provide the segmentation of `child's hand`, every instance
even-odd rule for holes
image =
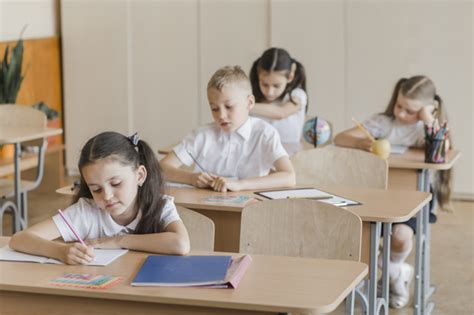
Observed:
[[[212,188],[216,191],[222,192],[231,191],[239,191],[240,189],[239,181],[234,179],[231,179],[223,177],[219,177],[215,179],[211,185]]]
[[[199,188],[205,188],[210,187],[212,183],[217,177],[216,175],[205,173],[194,173],[192,177],[192,185]]]
[[[92,246],[85,246],[78,242],[66,244],[63,262],[67,264],[73,265],[80,264],[86,264],[94,260],[95,256]]]
[[[122,248],[121,244],[120,244],[123,237],[123,234],[122,236],[104,237],[96,239],[86,241],[87,245],[91,246],[95,248]]]
[[[435,106],[433,105],[425,105],[427,106],[423,106],[418,112],[418,120],[420,120],[424,122],[426,124],[430,126],[433,124],[434,118],[433,113],[435,109]]]
[[[374,142],[372,139],[368,138],[361,138],[356,140],[356,148],[370,152],[372,151],[372,147]]]

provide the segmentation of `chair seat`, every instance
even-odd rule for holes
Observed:
[[[14,196],[14,180],[12,179],[0,179],[0,198],[9,198]],[[21,185],[20,183],[21,191],[23,192],[32,190],[35,186],[35,182],[33,181],[25,180],[21,180]]]

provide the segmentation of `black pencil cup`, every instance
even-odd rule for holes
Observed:
[[[427,138],[426,140],[425,147],[425,162],[428,163],[433,163],[437,164],[441,163],[445,163],[446,157],[446,140],[444,139],[431,139]]]

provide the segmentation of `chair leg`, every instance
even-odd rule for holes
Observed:
[[[346,298],[345,314],[348,315],[354,315],[354,306],[355,294],[355,290],[352,290]]]
[[[21,230],[26,229],[28,226],[28,218],[27,197],[27,193],[26,191],[21,193],[21,209],[20,214],[21,212],[20,222],[21,226],[20,227]]]
[[[17,215],[17,210],[16,206],[13,202],[9,201],[2,201],[4,202],[0,202],[0,236],[4,235],[3,234],[3,218],[6,210],[11,210],[12,218],[12,234],[15,234],[19,226],[18,222],[19,218]]]

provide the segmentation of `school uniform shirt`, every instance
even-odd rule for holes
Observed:
[[[423,121],[419,121],[413,124],[403,124],[394,119],[382,114],[375,114],[365,121],[363,124],[372,135],[376,138],[385,138],[389,141],[391,145],[397,145],[410,147],[413,146],[419,147],[424,145],[424,125]]]
[[[224,132],[216,123],[211,123],[197,129],[188,134],[182,142],[172,149],[183,164],[190,166],[194,163],[193,158],[196,160],[195,167],[195,172],[207,172],[220,176],[241,179],[257,177],[268,175],[273,166],[274,162],[281,158],[288,155],[280,142],[280,138],[275,128],[259,118],[249,117],[245,123],[239,128],[233,132]]]
[[[276,120],[270,119],[264,119],[276,128],[280,136],[283,145],[289,155],[293,155],[302,149],[302,136],[306,110],[308,99],[306,92],[302,88],[297,88],[290,92],[292,93],[287,93],[280,102],[273,103],[278,106],[282,106],[293,99],[294,100],[298,100],[301,105],[300,109],[295,113],[283,119]]]
[[[108,237],[133,233],[141,217],[141,211],[139,211],[136,217],[132,222],[125,226],[116,223],[109,213],[99,208],[93,199],[85,198],[80,198],[77,203],[73,204],[63,211],[66,217],[76,230],[82,239],[95,239],[103,237]],[[160,220],[160,230],[164,230],[169,223],[180,220],[180,218],[173,201],[173,197],[164,195],[166,202],[163,208]],[[65,242],[78,241],[59,214],[58,214],[53,216],[53,220],[61,234]]]

